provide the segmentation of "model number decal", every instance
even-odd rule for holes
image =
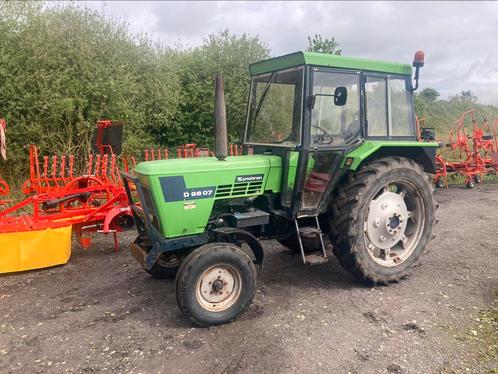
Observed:
[[[191,199],[208,198],[213,196],[215,189],[215,187],[207,187],[209,188],[195,189],[191,189],[184,191],[183,196],[184,199]]]
[[[264,176],[264,174],[258,174],[254,175],[255,174],[251,175],[236,176],[235,181],[235,183],[250,182],[258,181],[262,181]]]
[[[158,177],[165,202],[172,202],[210,198],[214,198],[216,190],[216,186],[210,186],[191,188],[187,188],[185,181],[183,176],[166,176],[162,177]]]

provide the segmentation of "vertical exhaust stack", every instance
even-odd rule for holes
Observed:
[[[228,155],[227,136],[227,129],[226,114],[224,93],[224,89],[223,76],[220,74],[218,74],[215,79],[215,155],[220,161],[224,161]]]

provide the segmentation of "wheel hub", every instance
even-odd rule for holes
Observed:
[[[196,292],[196,296],[200,304],[206,309],[212,311],[221,311],[230,307],[239,297],[241,290],[241,277],[239,272],[230,265],[219,265],[213,266],[205,271],[198,280]]]
[[[224,284],[222,280],[218,279],[216,279],[213,283],[212,288],[214,292],[219,292],[223,290]]]
[[[384,250],[392,248],[395,245],[404,237],[408,216],[408,212],[406,204],[402,196],[395,192],[384,192],[370,203],[370,208],[366,224],[366,233],[371,243],[376,247]]]

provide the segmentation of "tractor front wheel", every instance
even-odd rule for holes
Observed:
[[[393,157],[369,162],[356,172],[350,175],[348,179],[341,187],[331,205],[332,215],[330,238],[334,246],[334,253],[343,267],[360,280],[372,283],[387,284],[398,281],[407,275],[418,262],[421,255],[431,240],[436,208],[431,182],[420,165],[409,159]]]
[[[255,293],[256,283],[256,271],[252,259],[238,247],[228,243],[210,243],[197,248],[182,262],[176,278],[176,296],[179,307],[185,316],[193,323],[202,327],[227,323],[232,321],[251,304]]]

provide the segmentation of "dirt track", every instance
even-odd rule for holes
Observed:
[[[112,240],[98,238],[94,249],[84,252],[75,245],[69,265],[46,270],[0,277],[0,372],[89,372],[108,371],[208,373],[263,372],[394,373],[420,373],[487,372],[498,367],[497,355],[482,357],[481,352],[487,349],[477,320],[480,310],[497,306],[498,272],[498,186],[485,185],[472,192],[459,187],[438,191],[437,198],[440,203],[436,236],[421,264],[407,280],[387,287],[368,288],[354,281],[333,259],[329,264],[311,268],[303,267],[298,256],[294,256],[277,243],[268,242],[265,269],[260,273],[255,301],[248,311],[233,324],[207,329],[195,328],[184,319],[177,308],[174,293],[174,281],[154,281],[138,266],[126,250],[112,254]],[[121,239],[126,243],[133,239],[131,233]]]

